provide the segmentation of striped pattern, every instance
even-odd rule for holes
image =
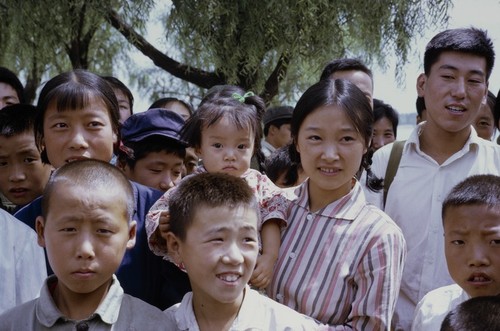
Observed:
[[[316,213],[309,213],[307,181],[296,190],[297,198],[290,206],[288,216],[288,227],[282,232],[282,243],[272,282],[268,288],[268,295],[278,301],[298,311],[330,325],[345,325],[357,330],[380,330],[387,329],[390,323],[399,289],[405,253],[405,243],[401,231],[389,217],[377,208],[366,203],[361,187],[358,182],[348,195],[332,203]]]

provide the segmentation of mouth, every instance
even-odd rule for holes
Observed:
[[[340,172],[342,170],[338,168],[330,168],[320,167],[319,170],[322,173],[328,175],[334,175]]]
[[[473,285],[483,285],[488,284],[492,282],[492,280],[487,274],[483,273],[474,273],[466,280]]]
[[[457,114],[463,114],[467,110],[464,106],[454,105],[452,106],[446,106],[446,109],[452,113]]]
[[[65,160],[66,163],[75,162],[73,161],[85,160],[89,158],[84,156],[83,156],[80,156],[76,157],[72,157]]]
[[[223,273],[215,275],[217,278],[227,283],[234,283],[238,281],[241,277],[241,274],[237,273]]]
[[[236,171],[237,169],[236,167],[232,166],[227,166],[222,169],[224,171]]]
[[[9,192],[12,196],[16,197],[20,197],[25,195],[28,191],[28,189],[24,188],[12,188],[14,189],[10,189]]]

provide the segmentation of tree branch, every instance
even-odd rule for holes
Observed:
[[[213,72],[209,72],[182,64],[169,57],[157,49],[144,38],[136,32],[135,32],[133,28],[122,20],[116,11],[110,10],[106,18],[111,25],[115,28],[133,45],[142,53],[153,61],[155,65],[165,70],[174,76],[203,88],[210,88],[216,85],[225,84],[225,78],[221,75]]]
[[[273,97],[278,94],[279,90],[279,85],[280,83],[286,75],[289,63],[290,63],[290,56],[286,53],[282,53],[273,71],[266,81],[264,87],[264,91],[260,94],[264,100],[266,104],[269,104]]]

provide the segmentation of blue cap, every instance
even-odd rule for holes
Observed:
[[[121,128],[121,137],[122,141],[125,145],[130,142],[138,142],[150,136],[163,136],[174,140],[187,147],[187,143],[181,139],[180,132],[184,124],[184,120],[181,116],[174,112],[163,108],[154,108],[143,112],[134,114],[127,119],[123,124]]]

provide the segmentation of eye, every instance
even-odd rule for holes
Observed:
[[[24,162],[25,163],[29,163],[27,164],[33,163],[39,160],[37,159],[39,158],[28,157],[23,160]]]
[[[238,149],[246,149],[249,147],[245,144],[240,144],[239,146],[238,144]]]
[[[148,169],[153,173],[157,174],[161,173],[162,170],[160,169]]]
[[[461,246],[462,246],[466,243],[462,240],[453,240],[450,242],[452,245]]]
[[[174,177],[177,177],[181,175],[181,171],[173,171],[172,174]]]
[[[7,161],[0,161],[0,167],[8,166],[6,165],[8,164]]]
[[[61,232],[70,233],[78,231],[75,229],[77,228],[69,227],[64,227],[66,228],[62,228],[58,231]]]
[[[441,77],[447,80],[450,80],[454,78],[452,75],[444,74],[442,75],[441,76]]]
[[[345,136],[341,138],[341,141],[350,142],[355,140],[355,137],[349,136]]]
[[[105,228],[99,228],[101,229],[97,229],[97,233],[101,234],[110,235],[108,234],[113,234],[113,231],[110,230]]]
[[[100,127],[104,125],[100,122],[96,121],[93,121],[89,123],[88,126],[92,128]]]
[[[307,140],[316,141],[321,141],[321,137],[317,135],[312,135],[306,138]]]
[[[495,246],[500,246],[500,239],[494,239],[490,241],[490,245]]]
[[[214,143],[212,146],[218,149],[223,147],[222,144],[218,143]]]
[[[67,126],[67,124],[63,122],[57,122],[59,123],[54,123],[56,124],[52,125],[52,128],[63,129],[61,128],[66,128]]]

